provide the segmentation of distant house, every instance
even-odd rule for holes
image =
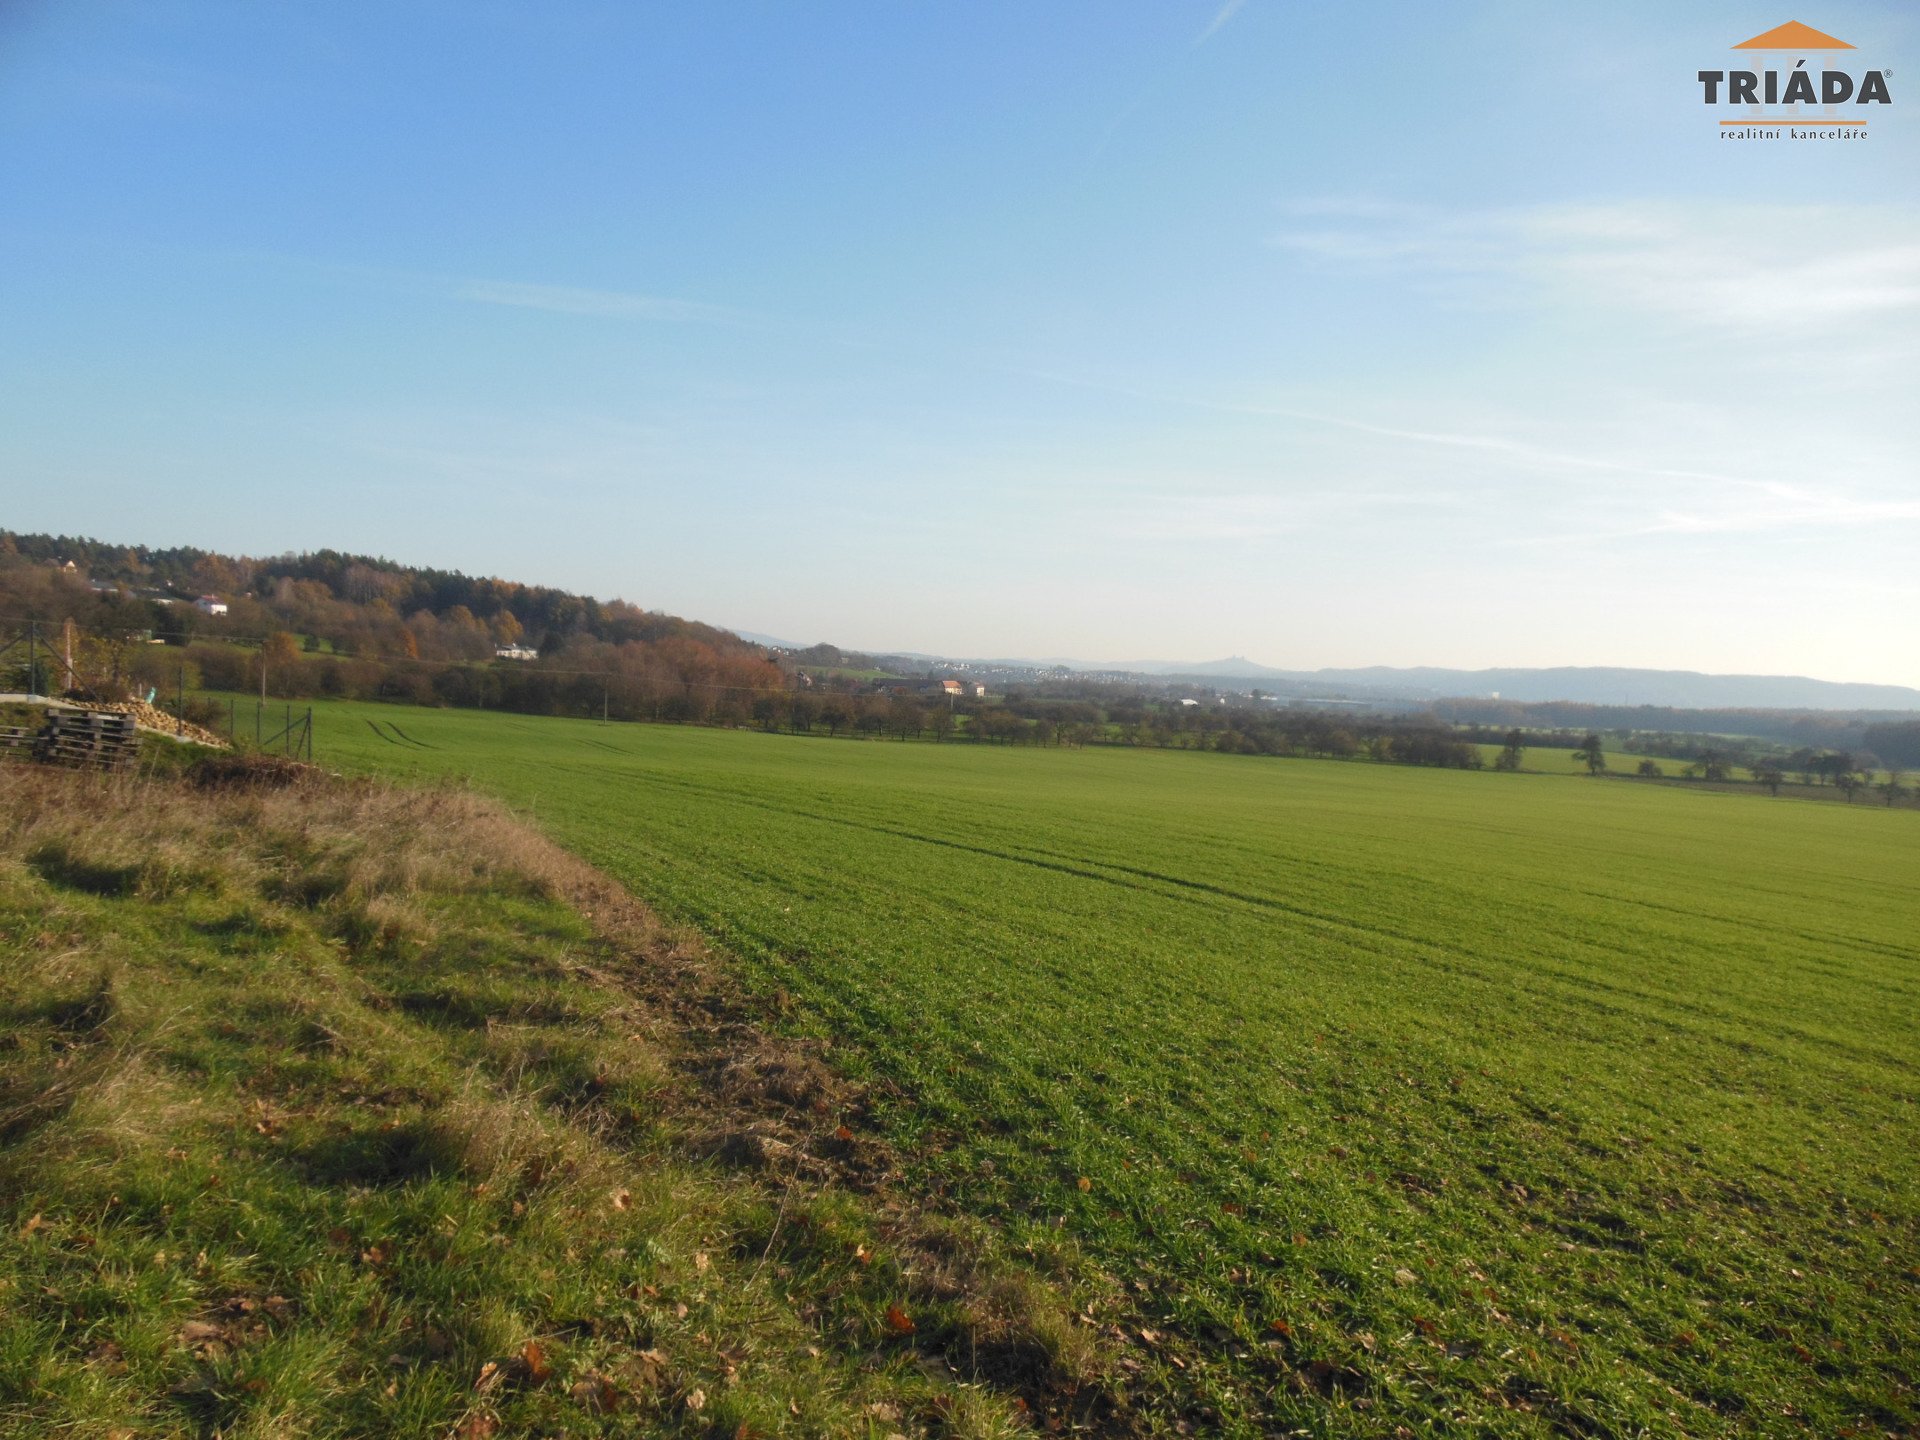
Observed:
[[[1183,707],[1197,707],[1199,703],[1196,699],[1190,698],[1181,698],[1178,703]]]
[[[227,615],[229,608],[227,604],[210,595],[204,595],[197,598],[194,602],[195,608],[202,613],[211,616]]]
[[[976,698],[984,698],[987,694],[987,688],[984,683],[976,682],[971,682],[971,694]]]
[[[953,678],[934,682],[923,688],[922,693],[929,696],[958,698],[966,694],[966,688],[960,681]]]
[[[523,661],[531,661],[539,658],[538,649],[518,644],[495,647],[496,659]]]

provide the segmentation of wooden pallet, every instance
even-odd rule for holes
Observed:
[[[131,716],[112,712],[50,710],[48,722],[31,743],[35,758],[43,762],[80,768],[127,769],[136,764],[139,752],[138,729]]]

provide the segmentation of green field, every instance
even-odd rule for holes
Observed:
[[[1222,1433],[1390,1434],[1397,1423],[1463,1434],[1827,1434],[1895,1432],[1919,1422],[1912,1382],[1920,1331],[1920,1132],[1913,1107],[1920,1090],[1920,816],[1873,806],[1823,806],[1621,783],[1158,752],[880,744],[341,704],[317,707],[320,761],[400,776],[462,775],[531,812],[550,833],[733,951],[749,984],[784,1006],[794,1027],[835,1037],[838,1065],[894,1096],[874,1120],[950,1203],[1001,1216],[1012,1240],[1065,1231],[1132,1290],[1143,1377],[1200,1395]]]

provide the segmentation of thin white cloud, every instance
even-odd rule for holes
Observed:
[[[1208,25],[1195,39],[1192,43],[1195,48],[1204,44],[1231,22],[1244,5],[1247,0],[1225,0]]]
[[[1783,486],[1775,488],[1781,493],[1774,503],[1729,505],[1712,511],[1663,509],[1653,521],[1642,525],[1540,539],[1531,543],[1559,543],[1569,539],[1616,540],[1660,536],[1696,536],[1832,529],[1854,529],[1869,525],[1920,521],[1920,500],[1865,500],[1839,494],[1816,494]]]
[[[1597,309],[1622,307],[1712,328],[1821,330],[1900,315],[1920,305],[1920,214],[1905,206],[1746,206],[1621,203],[1456,211],[1347,197],[1303,201],[1290,208],[1290,224],[1272,238],[1276,245],[1322,266],[1474,282],[1483,293]]]
[[[1480,452],[1533,469],[1548,468],[1601,471],[1654,480],[1702,481],[1766,492],[1776,488],[1775,482],[1711,471],[1654,465],[1618,458],[1560,450],[1501,435],[1444,432],[1370,422],[1293,407],[1179,395],[1099,382],[1051,371],[1027,371],[1035,378],[1159,403],[1207,411],[1287,420],[1439,448]]]
[[[1459,496],[1435,491],[1325,490],[1305,492],[1148,495],[1116,507],[1108,498],[1085,522],[1118,539],[1160,542],[1250,541],[1288,536],[1320,529],[1332,523],[1350,523],[1363,514],[1382,511],[1403,512],[1411,507],[1447,508],[1459,505]]]
[[[1356,511],[1420,506],[1468,513],[1480,509],[1511,519],[1538,503],[1540,483],[1551,482],[1550,529],[1530,533],[1506,523],[1483,539],[1496,547],[1552,546],[1666,536],[1681,537],[1898,526],[1920,522],[1920,498],[1872,492],[1871,484],[1786,481],[1765,475],[1652,463],[1636,458],[1545,444],[1499,433],[1439,430],[1369,421],[1286,405],[1192,397],[1097,382],[1057,373],[1029,372],[1048,380],[1184,408],[1257,417],[1390,441],[1438,455],[1396,462],[1353,456],[1332,466],[1385,480],[1347,492],[1325,491],[1156,497],[1117,508],[1109,526],[1118,535],[1182,540],[1253,539],[1299,533]],[[1573,484],[1571,476],[1613,476],[1616,483],[1599,489]],[[1441,469],[1438,454],[1455,454],[1461,462]],[[1645,517],[1621,526],[1621,513]],[[1326,459],[1316,462],[1326,480]]]

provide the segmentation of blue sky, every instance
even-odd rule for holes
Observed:
[[[728,625],[861,647],[1102,659],[1249,656],[1270,664],[1633,664],[1920,684],[1920,163],[1912,6],[1839,3],[1796,13],[1742,4],[855,4],[248,4],[15,0],[0,8],[0,526],[264,553],[326,546],[582,589]],[[1846,64],[1895,72],[1865,141],[1726,143],[1692,76],[1737,62],[1728,46],[1794,18],[1859,45]]]

